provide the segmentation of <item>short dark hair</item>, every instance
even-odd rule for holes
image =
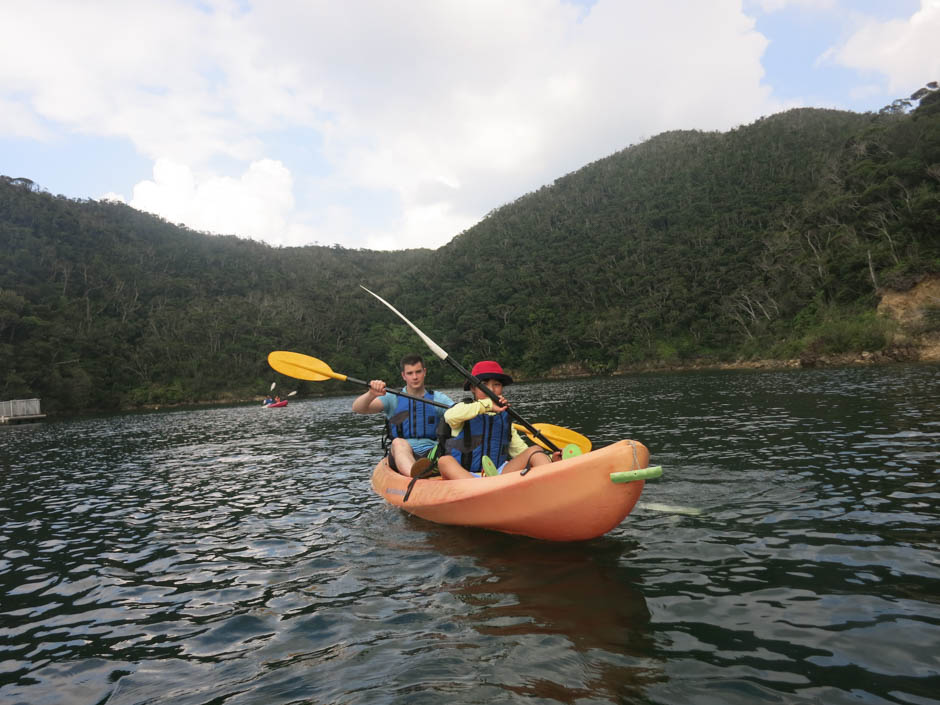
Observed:
[[[400,366],[400,372],[403,372],[406,365],[413,365],[421,363],[422,367],[426,367],[426,366],[421,355],[412,353],[406,355],[401,358],[399,368]]]

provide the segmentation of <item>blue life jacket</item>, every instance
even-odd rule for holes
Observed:
[[[509,413],[504,411],[498,414],[481,414],[465,422],[458,436],[450,438],[446,441],[445,448],[449,454],[456,458],[467,471],[478,472],[482,469],[482,456],[487,455],[498,468],[509,459],[509,448],[512,427]]]
[[[440,416],[436,406],[419,402],[400,396],[397,400],[396,410],[386,421],[388,438],[424,438],[435,439],[437,426]],[[426,390],[423,398],[434,401],[434,391]]]

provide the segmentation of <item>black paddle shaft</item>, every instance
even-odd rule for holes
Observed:
[[[385,388],[387,392],[416,401],[446,409],[451,408],[446,404],[396,391],[388,387]],[[345,376],[345,380],[357,384],[363,385],[369,387],[371,386],[369,382],[348,376]]]
[[[387,301],[360,284],[362,289],[380,301],[400,318],[420,336],[438,358],[448,363],[453,367],[473,385],[482,390],[494,403],[499,404],[499,399],[489,388],[484,386],[480,380],[469,372],[453,359],[442,348],[429,338],[399,311]],[[560,452],[559,448],[534,427],[511,408],[506,409],[512,418],[520,423],[555,452]]]

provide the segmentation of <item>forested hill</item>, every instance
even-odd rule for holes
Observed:
[[[394,272],[428,256],[429,250],[386,253],[319,247],[277,249],[248,239],[201,234],[114,202],[78,202],[36,191],[28,181],[0,179],[0,399],[40,396],[48,410],[108,409],[131,405],[249,397],[267,390],[274,375],[266,363],[267,352],[278,349],[341,351],[342,357],[355,363],[374,310],[359,292],[359,282],[383,283]]]
[[[890,342],[890,329],[873,314],[881,287],[908,288],[924,274],[940,272],[940,92],[925,91],[914,111],[892,110],[875,115],[811,109],[792,110],[725,133],[670,132],[618,152],[500,208],[441,249],[382,252],[319,247],[275,248],[244,239],[193,232],[117,203],[71,200],[46,193],[27,179],[0,177],[0,399],[41,397],[46,411],[60,412],[246,397],[263,393],[276,377],[265,362],[268,351],[287,348],[320,357],[340,372],[363,378],[393,377],[398,356],[423,347],[414,334],[357,286],[362,283],[386,297],[464,364],[481,357],[494,357],[520,375],[540,376],[563,364],[602,374],[646,362],[762,356],[792,357],[808,351],[876,349]],[[300,391],[322,391],[335,383],[310,383]],[[440,381],[448,372],[439,366],[433,376]]]

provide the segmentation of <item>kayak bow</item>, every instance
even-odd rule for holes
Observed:
[[[520,473],[461,480],[444,480],[438,477],[416,480],[409,494],[410,479],[392,470],[385,457],[375,466],[371,482],[373,490],[389,503],[419,517],[436,523],[476,527],[552,541],[576,541],[598,537],[616,527],[634,508],[647,479],[661,476],[661,467],[648,468],[649,453],[647,447],[637,441],[623,440],[604,448],[536,468],[524,476]]]

